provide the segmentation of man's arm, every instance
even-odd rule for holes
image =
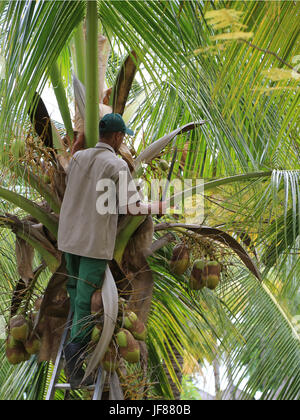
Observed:
[[[145,203],[139,200],[140,195],[137,190],[135,182],[133,179],[127,164],[123,161],[124,163],[123,168],[119,169],[111,179],[116,179],[116,185],[118,201],[120,197],[119,191],[120,187],[120,174],[127,176],[121,180],[125,180],[125,184],[126,185],[122,184],[121,191],[126,192],[125,196],[125,200],[127,204],[123,202],[119,204],[119,210],[122,209],[121,214],[125,213],[136,216],[143,215],[149,215],[151,214],[162,215],[166,213],[166,201],[154,201],[150,203]]]
[[[127,212],[128,214],[137,216],[142,215],[149,215],[151,214],[162,215],[166,213],[166,202],[164,201],[157,201],[149,203],[144,203],[140,201],[136,202],[127,206]]]

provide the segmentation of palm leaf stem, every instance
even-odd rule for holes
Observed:
[[[59,67],[56,61],[52,65],[49,70],[49,72],[54,91],[57,101],[62,118],[65,126],[66,132],[68,137],[73,141],[74,135],[72,123],[67,99]]]
[[[45,211],[39,206],[25,197],[21,196],[21,195],[14,192],[6,189],[0,186],[0,196],[6,200],[14,204],[28,213],[35,218],[40,222],[57,238],[58,227],[58,223],[55,217]]]

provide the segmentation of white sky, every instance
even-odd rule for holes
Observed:
[[[63,123],[58,106],[54,92],[52,86],[49,87],[47,83],[46,85],[41,96],[44,102],[48,112],[51,119],[63,124]]]

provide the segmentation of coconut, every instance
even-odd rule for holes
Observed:
[[[10,364],[16,365],[29,359],[30,355],[26,351],[24,346],[22,342],[17,340],[11,335],[9,335],[6,341],[6,356]]]
[[[124,321],[124,326],[126,329],[130,329],[133,325],[134,322],[137,321],[138,318],[136,314],[132,311],[127,311],[125,312]]]
[[[119,305],[123,307],[127,308],[128,304],[128,301],[124,298],[120,297],[119,300]]]
[[[169,169],[169,165],[167,161],[164,159],[160,159],[158,163],[159,167],[162,171],[167,171]]]
[[[140,359],[140,348],[138,343],[135,339],[131,333],[131,332],[124,328],[119,330],[119,331],[116,335],[116,340],[119,346],[120,354],[127,362],[132,363],[137,363]]]
[[[189,250],[187,246],[183,244],[179,244],[174,247],[170,263],[170,268],[173,273],[179,275],[183,274],[185,272],[189,265],[190,260],[189,259]]]
[[[97,343],[99,340],[103,329],[103,325],[98,323],[94,326],[94,327],[91,334],[91,340],[93,343]]]
[[[118,362],[117,353],[115,346],[112,344],[111,344],[105,354],[101,362],[102,367],[108,372],[112,372],[116,370],[118,366]]]
[[[97,289],[93,294],[91,300],[91,314],[93,315],[98,314],[103,311],[102,291],[101,289]]]
[[[206,263],[204,268],[203,269],[202,277],[204,282],[205,286],[212,290],[214,290],[218,285],[220,281],[221,266],[218,262],[214,261],[210,261]]]
[[[10,333],[15,340],[18,340],[24,342],[27,340],[30,330],[30,326],[28,320],[22,315],[15,315],[15,316],[11,318],[9,326]]]
[[[128,339],[127,338],[128,334],[128,330],[121,328],[116,335],[116,340],[118,345],[123,348],[127,347],[128,343]]]
[[[28,354],[33,355],[31,354],[36,354],[39,352],[41,345],[41,343],[37,335],[33,333],[32,333],[26,341],[25,344],[25,348]]]
[[[127,329],[129,329],[129,330],[132,334],[134,338],[140,341],[144,341],[146,340],[147,330],[144,324],[141,320],[137,319],[137,320],[133,322],[131,327]]]
[[[68,306],[68,304],[69,298],[67,290],[65,286],[66,285],[62,285],[57,291],[57,292],[52,295],[51,296],[48,304],[47,305],[44,309],[44,314],[51,317],[63,318],[67,317],[69,304]]]
[[[191,273],[190,282],[190,288],[193,290],[198,290],[202,289],[205,285],[202,278],[203,270],[205,266],[205,261],[198,259],[194,261]]]

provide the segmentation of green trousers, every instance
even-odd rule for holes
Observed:
[[[80,342],[86,344],[90,339],[91,332],[94,326],[92,321],[91,312],[91,298],[96,289],[101,288],[104,280],[105,271],[107,266],[107,260],[84,257],[65,252],[66,267],[69,276],[67,284],[67,289],[70,299],[70,308],[73,313],[73,319],[70,337],[70,341],[75,342]]]

